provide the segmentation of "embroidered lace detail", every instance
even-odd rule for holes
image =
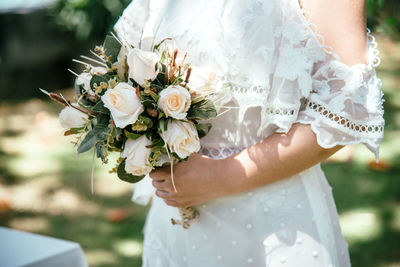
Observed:
[[[379,134],[383,132],[384,127],[381,125],[369,125],[362,123],[356,123],[351,121],[343,116],[336,114],[332,112],[322,105],[315,102],[309,101],[308,100],[306,104],[309,109],[310,109],[329,119],[334,122],[335,122],[339,125],[357,132],[362,134],[379,133]]]
[[[229,157],[240,152],[246,148],[228,148],[230,147],[223,148],[221,148],[202,147],[199,152],[200,154],[208,156],[214,159],[221,159]]]
[[[379,50],[377,49],[378,43],[377,43],[375,38],[371,33],[370,29],[368,27],[367,30],[367,36],[369,43],[369,47],[368,64],[374,66],[372,67],[376,67],[381,64],[381,60],[379,56]]]
[[[263,86],[259,86],[243,87],[238,85],[232,84],[230,88],[233,93],[240,93],[244,94],[253,93],[262,94],[266,92],[266,88]]]
[[[325,39],[323,35],[319,33],[318,26],[311,22],[311,17],[310,13],[306,9],[306,0],[298,0],[301,12],[307,23],[309,27],[321,46],[327,54],[332,55],[335,59],[340,60],[340,57],[335,53],[333,48],[325,43]],[[367,64],[371,67],[377,67],[381,62],[379,55],[379,51],[377,48],[378,45],[375,38],[371,33],[370,29],[366,28],[369,45],[368,52],[368,60]]]
[[[338,58],[333,49],[331,46],[325,44],[325,39],[323,35],[319,33],[319,31],[318,26],[311,22],[311,17],[310,13],[306,10],[306,0],[298,0],[300,7],[300,9],[309,27],[314,34],[322,48],[326,51],[325,52],[335,57],[336,58]]]

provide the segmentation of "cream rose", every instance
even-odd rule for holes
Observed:
[[[181,158],[186,158],[191,154],[200,150],[200,143],[197,131],[193,123],[188,121],[183,122],[181,121],[177,121],[173,120],[168,122],[167,131],[163,132],[161,135],[162,138],[173,152],[174,152]]]
[[[101,98],[104,103],[104,106],[108,108],[111,112],[111,115],[117,127],[122,128],[137,121],[138,117],[144,110],[143,106],[133,87],[126,83],[120,83],[112,89],[108,89],[104,95]]]
[[[131,78],[143,87],[146,80],[150,80],[151,81],[155,79],[159,73],[159,69],[157,65],[159,60],[159,55],[153,52],[149,51],[145,51],[135,48],[128,52],[127,63],[129,67],[129,78]]]
[[[190,108],[191,101],[191,97],[189,91],[185,88],[181,86],[177,85],[172,85],[161,91],[159,95],[158,105],[161,110],[165,113],[166,117],[171,117],[177,119],[182,119],[186,118],[188,109]]]
[[[87,122],[88,118],[88,115],[70,106],[67,106],[60,112],[59,117],[59,121],[62,127],[66,129],[77,128],[83,127]]]
[[[152,144],[150,140],[146,136],[142,136],[135,140],[128,139],[125,144],[124,150],[121,154],[121,157],[126,158],[125,167],[126,172],[136,176],[140,176],[148,174],[152,169],[151,165],[149,162],[149,157],[152,149],[145,147]]]
[[[195,93],[197,98],[203,98],[211,93],[215,91],[216,85],[216,74],[213,70],[206,68],[204,68],[194,67],[191,72],[189,83],[186,85],[189,87],[190,91]]]

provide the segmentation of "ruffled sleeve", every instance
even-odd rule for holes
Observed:
[[[305,124],[310,124],[313,131],[316,134],[318,143],[321,147],[330,148],[339,145],[343,145],[359,143],[365,144],[369,150],[374,153],[377,161],[379,157],[379,147],[383,139],[384,127],[385,122],[383,116],[383,95],[381,88],[382,83],[377,77],[374,67],[379,63],[379,58],[377,58],[376,42],[372,35],[368,32],[369,59],[367,64],[360,64],[350,67],[342,63],[337,56],[333,56],[332,59],[315,64],[312,76],[312,89],[306,100],[303,104],[298,116],[297,122]]]
[[[133,0],[124,11],[122,15],[115,25],[114,24],[114,29],[120,39],[124,41],[133,46],[138,47],[140,41],[143,37],[145,33],[146,27],[145,27],[149,17],[150,13],[150,5],[149,0]]]

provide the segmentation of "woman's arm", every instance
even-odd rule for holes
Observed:
[[[298,173],[324,160],[339,150],[339,146],[329,149],[324,149],[317,144],[316,137],[309,125],[294,124],[288,134],[274,134],[237,154],[222,160],[214,160],[199,154],[194,154],[190,156],[188,161],[180,163],[174,166],[174,179],[178,192],[174,192],[170,177],[170,167],[155,170],[150,175],[153,180],[153,184],[157,190],[156,195],[164,199],[169,206],[189,206],[201,204],[218,197],[237,193],[275,182]]]
[[[188,161],[180,163],[175,166],[174,179],[178,189],[177,193],[173,191],[170,176],[170,168],[162,168],[151,173],[157,196],[163,198],[168,205],[175,206],[197,205],[221,196],[228,195],[248,190],[284,179],[296,174],[324,160],[343,147],[337,146],[329,149],[325,149],[318,145],[316,137],[309,125],[294,124],[288,134],[274,134],[258,143],[235,155],[222,160],[213,160],[198,154],[192,155]],[[310,11],[313,22],[319,27],[319,31],[325,38],[326,44],[332,46],[343,62],[349,65],[366,62],[365,5],[364,0],[308,0],[306,9]]]

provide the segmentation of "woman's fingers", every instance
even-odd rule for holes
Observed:
[[[180,207],[181,205],[177,202],[173,200],[164,200],[165,203],[169,206],[176,207]]]
[[[157,189],[155,193],[156,195],[157,196],[164,199],[172,199],[173,196],[172,195],[170,192],[158,189]]]
[[[167,171],[164,170],[164,168],[158,168],[160,169],[153,170],[149,175],[150,178],[154,181],[161,181],[169,179],[170,175]]]
[[[172,190],[172,186],[171,185],[168,181],[164,180],[160,181],[154,180],[152,182],[153,187],[157,188],[156,189],[165,191],[170,192]]]

